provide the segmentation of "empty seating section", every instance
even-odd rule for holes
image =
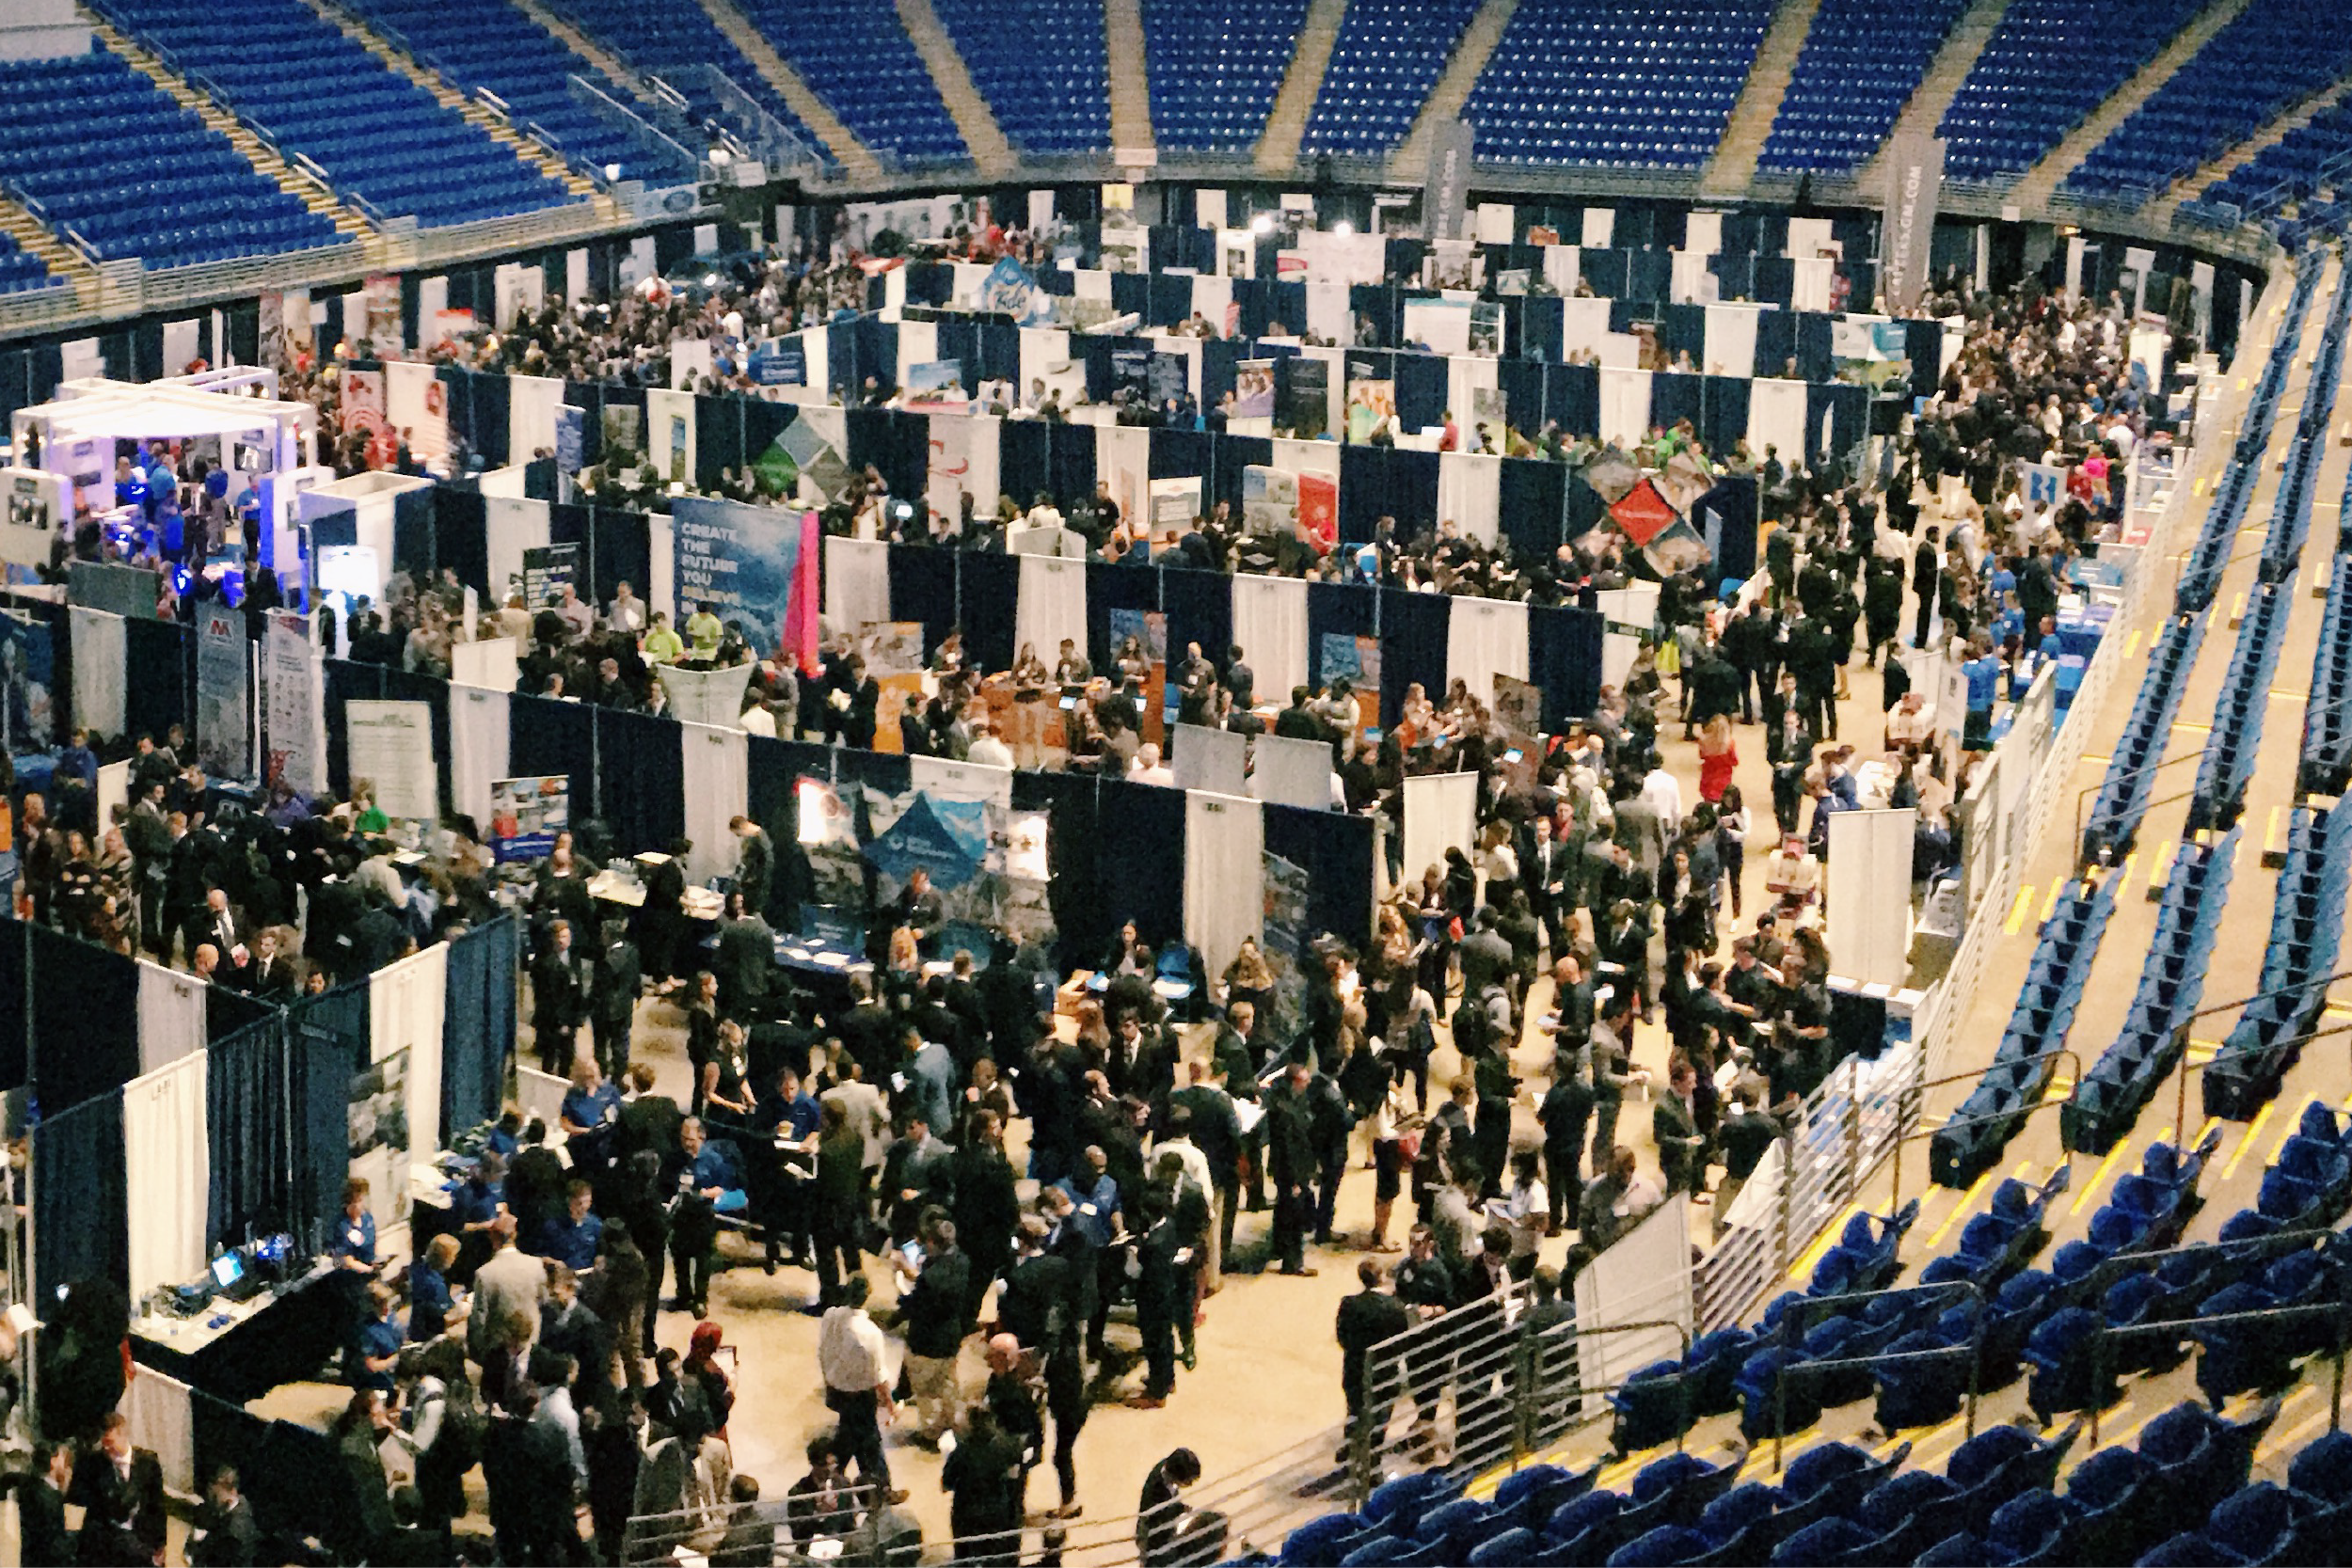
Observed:
[[[2168,80],[2066,177],[2065,189],[2092,197],[2153,193],[2249,136],[2280,112],[2330,84],[2352,63],[2352,12],[2340,6],[2312,6],[2306,0],[2254,0]]]
[[[2319,794],[2338,797],[2352,788],[2352,553],[2338,552],[2335,558],[2319,639],[2298,765],[2298,788]]]
[[[0,296],[61,286],[65,280],[49,272],[44,262],[37,256],[21,248],[11,237],[0,233]]]
[[[577,167],[599,172],[617,165],[620,178],[660,186],[692,182],[697,166],[661,144],[602,117],[572,93],[566,80],[576,74],[614,100],[627,103],[627,93],[505,0],[472,0],[459,8],[435,0],[353,0],[354,6],[377,30],[398,40],[421,59],[463,89],[485,88],[505,103],[516,123],[537,126]]]
[[[2203,199],[2268,211],[2287,201],[2299,201],[2315,194],[2325,184],[2343,184],[2344,173],[2352,172],[2352,93],[2347,93],[2222,179],[2211,182],[2201,194]]]
[[[1661,0],[1522,0],[1470,95],[1464,114],[1476,129],[1477,155],[1483,159],[1549,166],[1625,166],[1695,169],[1716,150],[1774,7],[1770,0],[1721,0],[1701,8]]]
[[[306,155],[323,168],[339,192],[386,216],[411,215],[427,228],[539,211],[572,201],[570,194],[415,84],[394,72],[298,0],[244,0],[232,28],[203,0],[106,0],[106,14],[165,51],[182,71],[199,74],[232,110],[272,137],[285,153]]]
[[[2328,979],[2335,968],[2347,890],[2352,887],[2352,813],[2296,808],[2289,832],[2285,866],[2280,873],[2268,943],[2255,993],[2201,1078],[2206,1115],[2244,1120],[2274,1096],[2327,1001]]]
[[[1277,0],[1267,5],[1233,6],[1222,0],[1141,0],[1154,137],[1161,146],[1207,152],[1244,153],[1258,141],[1297,44],[1306,11],[1305,0]]]
[[[1478,0],[1350,0],[1301,144],[1306,155],[1383,156],[1401,144],[1478,7]]]
[[[2203,0],[2139,0],[2124,17],[2108,0],[2011,0],[1939,126],[1947,144],[1947,175],[1956,179],[1991,180],[2022,172],[2035,164],[2154,55],[2203,6]]]
[[[728,124],[740,134],[753,128],[735,123],[719,100],[685,72],[705,65],[711,68],[813,149],[822,151],[822,143],[809,132],[783,97],[768,83],[698,5],[644,6],[633,0],[550,0],[549,8],[643,75],[660,78],[685,100],[690,110],[703,120]]]
[[[743,0],[742,11],[859,140],[874,150],[908,161],[943,161],[965,157],[967,150],[927,68],[892,6],[873,0]]]
[[[0,183],[56,230],[72,230],[103,260],[141,257],[150,266],[166,267],[297,251],[342,243],[333,224],[257,171],[237,149],[116,55],[103,51],[66,58],[0,63]]]
[[[1016,147],[1030,153],[1049,155],[1099,151],[1110,147],[1107,49],[1101,0],[934,0],[934,8],[1002,131]]]
[[[1966,4],[1964,0],[1824,0],[1806,38],[1757,166],[1764,170],[1845,170],[1866,161],[1879,147]]]

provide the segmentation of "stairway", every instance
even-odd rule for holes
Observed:
[[[1921,80],[1890,128],[1889,141],[1919,132],[1932,134],[1942,121],[1982,53],[2005,11],[2008,0],[1973,0],[1955,24]],[[1877,189],[1875,178],[1884,163],[1883,150],[1864,166],[1865,189]]]
[[[803,124],[821,141],[850,180],[861,182],[879,181],[883,170],[879,157],[858,140],[731,0],[697,0],[712,22],[784,100]]]
[[[1458,117],[1517,9],[1518,0],[1486,0],[1464,32],[1438,80],[1388,168],[1387,178],[1393,182],[1422,182],[1426,177],[1433,130],[1437,124]]]
[[[599,190],[593,181],[570,168],[560,157],[515,130],[508,122],[400,48],[380,36],[333,0],[305,0],[317,16],[358,44],[387,69],[421,87],[444,107],[451,110],[509,150],[516,158],[562,185],[572,197],[593,201],[600,218],[615,222],[625,215],[611,197]]]
[[[18,247],[40,258],[51,274],[66,280],[81,306],[94,309],[99,302],[101,284],[95,266],[16,201],[0,193],[0,231],[15,242]]]
[[[1259,172],[1271,175],[1287,174],[1296,166],[1304,132],[1327,73],[1345,11],[1346,0],[1311,0],[1294,55],[1271,108],[1266,126],[1256,150],[1255,160]]]
[[[225,137],[260,173],[303,202],[310,211],[328,217],[340,232],[364,240],[372,230],[362,214],[338,202],[330,189],[292,166],[224,106],[199,91],[151,52],[91,11],[78,13],[106,48],[151,80],[177,103],[196,114],[207,127]]]
[[[1782,0],[1764,36],[1717,149],[1701,179],[1702,196],[1731,196],[1744,193],[1755,177],[1758,158],[1791,82],[1794,67],[1822,0]]]
[[[1104,0],[1104,15],[1111,137],[1114,153],[1156,151],[1156,141],[1150,96],[1145,35],[1141,15],[1141,0]]]
[[[930,0],[896,0],[900,24],[926,66],[976,165],[984,175],[1001,176],[1012,171],[1018,157],[999,126],[989,104],[977,88],[953,40],[939,19]]]
[[[2242,13],[2250,0],[2215,0],[2145,66],[2019,179],[2009,199],[2021,206],[2040,207],[2048,200],[2067,175],[2216,36]]]
[[[2333,82],[2286,111],[2251,137],[2231,149],[2180,181],[2149,210],[2153,222],[2169,228],[2171,217],[2182,202],[2195,198],[2213,182],[2225,179],[2304,126],[2324,110],[2345,99],[2345,83]]]

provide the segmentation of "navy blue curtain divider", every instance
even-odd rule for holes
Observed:
[[[1781,378],[1788,361],[1797,355],[1797,322],[1795,313],[1784,310],[1763,310],[1756,314],[1756,375]]]
[[[11,920],[0,923],[0,1091],[21,1088],[28,1082],[31,1059],[31,1012],[29,991],[29,925]]]
[[[1172,327],[1185,322],[1191,313],[1193,280],[1189,275],[1172,275],[1155,272],[1150,276],[1150,286],[1145,320],[1149,325]]]
[[[32,1133],[33,1284],[36,1301],[54,1302],[59,1290],[73,1283],[104,1280],[126,1291],[129,1286],[126,1148],[122,1122],[122,1098],[119,1088],[69,1111],[46,1112]]]
[[[279,1010],[268,1003],[226,987],[213,986],[206,990],[206,1037],[209,1042],[216,1042],[229,1037],[262,1020],[275,1015]]]
[[[1090,561],[1086,566],[1088,638],[1084,653],[1099,675],[1109,673],[1115,662],[1119,641],[1111,631],[1113,610],[1161,610],[1161,572],[1155,568]],[[1057,649],[1047,647],[1034,650],[1050,669],[1057,660]],[[1171,641],[1171,660],[1176,652]]]
[[[800,930],[802,907],[813,895],[812,868],[799,841],[797,780],[803,776],[830,778],[833,757],[830,748],[809,743],[753,736],[747,741],[748,815],[766,829],[776,847],[778,864],[768,910],[770,923],[778,930]]]
[[[125,705],[125,728],[130,736],[152,735],[160,744],[171,724],[189,724],[192,713],[187,669],[193,642],[187,628],[177,623],[133,618],[125,620],[126,668],[139,673],[139,678],[129,683]]]
[[[438,485],[431,492],[435,499],[435,552],[437,563],[453,569],[463,583],[472,586],[486,596],[489,591],[486,536],[486,499],[477,492]]]
[[[564,774],[571,778],[572,808],[576,821],[592,814],[596,757],[594,726],[596,710],[583,705],[518,694],[510,699],[510,771],[516,777]]]
[[[510,463],[511,388],[507,377],[497,374],[476,374],[472,379],[472,408],[475,447],[488,467],[501,467]]]
[[[1571,719],[1590,716],[1597,705],[1602,665],[1602,640],[1606,617],[1597,610],[1568,606],[1530,606],[1530,678],[1543,692],[1543,721],[1548,732],[1559,733]]]
[[[620,583],[627,580],[639,599],[649,599],[651,573],[651,528],[645,515],[611,508],[596,508],[591,511],[589,523],[591,583],[595,600],[600,606],[611,602]]]
[[[581,460],[584,465],[594,465],[601,460],[603,440],[602,419],[603,385],[566,381],[564,395],[564,405],[581,409]]]
[[[1563,353],[1565,339],[1565,304],[1558,296],[1526,297],[1520,301],[1517,355],[1522,358],[1555,362]]]
[[[1746,433],[1750,416],[1752,379],[1737,375],[1708,375],[1702,378],[1704,383],[1700,414],[1696,421],[1699,436],[1710,452],[1727,452]]]
[[[1717,278],[1719,296],[1725,300],[1752,299],[1754,293],[1756,258],[1752,254],[1721,253],[1709,259],[1708,269]]]
[[[1372,938],[1375,836],[1372,819],[1350,814],[1270,804],[1263,807],[1264,848],[1298,865],[1306,874],[1310,930],[1330,933],[1360,947]]]
[[[449,944],[443,1041],[441,1125],[437,1148],[456,1135],[495,1118],[501,1109],[507,1062],[513,1052],[516,1023],[515,992],[521,930],[517,919],[509,914],[462,935]]]
[[[899,546],[887,551],[887,577],[891,618],[896,621],[920,621],[924,627],[924,648],[927,658],[958,621],[956,552],[918,546]]]
[[[1197,477],[1206,479],[1210,472],[1216,437],[1206,432],[1186,430],[1154,429],[1150,432],[1148,464],[1149,477],[1153,479]]]
[[[1185,795],[1181,791],[1118,779],[1098,781],[1099,813],[1095,831],[1101,925],[1089,928],[1107,940],[1122,921],[1134,920],[1143,940],[1156,947],[1182,940],[1184,871]]]
[[[432,489],[412,489],[393,494],[393,554],[394,563],[421,579],[431,576],[437,569],[435,551],[435,505]]]
[[[1018,558],[1009,555],[977,552],[958,552],[959,603],[991,608],[992,613],[975,614],[965,628],[965,645],[972,656],[992,670],[1009,669],[1015,655],[1015,617],[1011,610],[1017,596],[1019,572]]]
[[[1806,311],[1796,313],[1794,355],[1799,377],[1816,386],[1828,382],[1835,372],[1834,341],[1834,318],[1824,313]]]
[[[1210,511],[1219,499],[1228,503],[1236,516],[1240,515],[1244,501],[1248,466],[1271,467],[1274,449],[1270,437],[1226,436],[1215,440],[1210,482],[1205,497]]]
[[[1581,250],[1579,261],[1580,277],[1590,283],[1595,294],[1615,299],[1626,297],[1629,272],[1629,253],[1621,249],[1588,249]]]
[[[1041,420],[1008,420],[1000,424],[999,450],[999,484],[1001,493],[1013,499],[1025,511],[1040,492],[1049,489],[1053,481],[1049,433],[1056,428]]]
[[[1109,279],[1113,314],[1120,315],[1135,314],[1149,323],[1151,307],[1151,275],[1120,272],[1111,274]]]
[[[1065,509],[1081,496],[1092,496],[1097,480],[1097,429],[1091,425],[1067,423],[1043,426],[1050,433],[1046,485]],[[1015,493],[1015,501],[1025,509],[1034,498]]]
[[[1507,422],[1531,436],[1540,429],[1546,418],[1545,392],[1548,365],[1534,359],[1513,358],[1500,361],[1498,365],[1498,383],[1502,394]]]
[[[1307,670],[1309,685],[1318,688],[1327,683],[1324,661],[1325,638],[1342,635],[1352,639],[1378,633],[1379,590],[1367,585],[1310,581],[1306,589],[1308,630]],[[1266,691],[1260,696],[1286,702],[1289,694]]]
[[[1441,453],[1401,448],[1387,451],[1388,504],[1385,510],[1398,519],[1400,537],[1408,537],[1419,531],[1435,531],[1438,519]],[[1343,534],[1353,543],[1370,539],[1370,532],[1359,537]]]
[[[1788,258],[1774,255],[1757,257],[1755,262],[1753,287],[1755,301],[1787,308],[1792,306],[1794,288],[1794,261]]]
[[[612,832],[614,850],[623,855],[666,850],[685,831],[682,734],[678,723],[663,717],[595,708],[598,813]],[[574,778],[574,800],[580,800],[579,780]]]
[[[289,1195],[290,1227],[317,1252],[324,1252],[328,1224],[341,1208],[342,1189],[349,1171],[348,1109],[352,1079],[371,1061],[370,983],[363,979],[298,1002],[286,1015],[293,1180]]]
[[[1712,547],[1719,578],[1743,580],[1756,570],[1757,551],[1758,485],[1756,475],[1725,475],[1692,505],[1692,520]]]
[[[1382,656],[1382,700],[1384,723],[1392,724],[1401,716],[1408,686],[1419,683],[1431,702],[1442,702],[1445,694],[1451,601],[1445,595],[1386,588],[1380,590],[1378,631]]]
[[[1198,642],[1211,662],[1220,661],[1233,636],[1232,577],[1222,572],[1171,566],[1161,572],[1161,599],[1168,623],[1168,656],[1171,666],[1184,660],[1187,642]]]
[[[593,594],[595,578],[594,558],[595,544],[591,510],[588,506],[575,503],[551,504],[548,509],[548,543],[553,546],[571,545],[576,547],[579,571],[574,586],[584,597]]]
[[[1342,541],[1359,544],[1374,539],[1380,516],[1397,515],[1391,502],[1389,460],[1393,449],[1366,445],[1348,445],[1339,449],[1339,531]]]
[[[138,968],[135,959],[44,927],[31,929],[27,961],[31,998],[30,1060],[33,1088],[45,1115],[54,1115],[118,1089],[139,1073],[137,1009]]]
[[[1566,467],[1547,459],[1505,458],[1501,463],[1498,496],[1499,532],[1520,552],[1549,556],[1565,539],[1565,495],[1568,485]]]
[[[1104,956],[1098,949],[1112,931],[1104,902],[1104,891],[1100,879],[1099,802],[1096,781],[1090,774],[1016,772],[1012,782],[1012,804],[1015,811],[1046,813],[1048,816],[1049,905],[1057,930],[1056,963],[1064,970],[1099,964]]]
[[[1557,423],[1562,432],[1571,436],[1597,437],[1599,428],[1598,367],[1594,365],[1561,365],[1546,367],[1547,385],[1545,413],[1547,420]]]
[[[1704,365],[1706,307],[1695,304],[1667,304],[1661,311],[1658,334],[1658,349],[1670,364],[1679,355],[1687,353],[1694,364]]]
[[[1450,369],[1445,357],[1434,355],[1399,353],[1395,357],[1396,405],[1399,425],[1406,431],[1413,432],[1442,423],[1448,410]],[[1452,410],[1466,426],[1470,418],[1470,409]]]
[[[1649,424],[1667,430],[1686,418],[1695,426],[1701,419],[1704,377],[1695,373],[1661,372],[1652,374]]]
[[[323,701],[327,749],[327,777],[329,788],[341,798],[348,798],[350,787],[348,764],[346,703],[352,700],[375,700],[383,697],[386,673],[382,666],[331,658],[324,661]],[[133,682],[133,692],[138,690],[138,683]]]
[[[274,1008],[265,1016],[210,1044],[207,1061],[207,1132],[212,1184],[208,1209],[207,1242],[213,1247],[241,1246],[249,1236],[291,1229],[294,1217],[294,1120],[291,1100],[291,1060],[286,1017]]]
[[[755,462],[797,419],[797,407],[792,404],[755,399],[741,399],[741,408],[744,455],[746,461]]]

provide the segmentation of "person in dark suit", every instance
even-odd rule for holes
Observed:
[[[1669,1093],[1658,1098],[1653,1109],[1653,1129],[1667,1196],[1679,1192],[1704,1194],[1708,1139],[1698,1124],[1695,1102],[1696,1072],[1689,1059],[1677,1055],[1669,1069]]]
[[[643,965],[638,946],[628,939],[627,920],[613,919],[603,922],[603,942],[595,959],[591,1008],[596,1059],[606,1079],[617,1085],[625,1079],[630,1059],[634,1013],[643,987]]]
[[[666,981],[691,964],[692,956],[687,947],[687,924],[682,908],[686,880],[683,860],[691,851],[691,841],[682,838],[672,841],[667,859],[653,866],[646,878],[646,892],[640,917],[644,968],[655,982]]]
[[[160,1563],[166,1540],[167,1517],[160,1464],[153,1451],[132,1447],[128,1418],[117,1410],[103,1418],[98,1447],[76,1465],[67,1499],[86,1509],[75,1560],[84,1564]]]
[[[223,1465],[215,1472],[204,1502],[196,1513],[186,1544],[186,1556],[191,1568],[250,1568],[257,1560],[261,1545],[260,1531],[251,1504],[240,1495],[240,1478],[234,1467]],[[42,1560],[29,1556],[27,1561]]]
[[[569,920],[558,919],[549,926],[547,943],[532,967],[532,1023],[541,1071],[566,1078],[571,1069],[577,1028],[585,1020],[589,989],[587,965],[573,945],[573,932]]]
[[[1319,1167],[1315,1105],[1310,1093],[1310,1071],[1305,1063],[1294,1063],[1282,1084],[1266,1096],[1267,1154],[1274,1183],[1275,1245],[1282,1275],[1311,1277],[1316,1271],[1304,1266],[1304,1242],[1315,1212],[1314,1181]]]
[[[1367,1258],[1358,1264],[1360,1291],[1343,1299],[1338,1309],[1335,1333],[1343,1351],[1342,1382],[1351,1433],[1364,1414],[1366,1359],[1374,1346],[1406,1332],[1413,1322],[1407,1307],[1395,1295],[1383,1289],[1388,1273],[1380,1262]]]
[[[73,1476],[72,1451],[68,1445],[41,1441],[33,1449],[29,1470],[8,1476],[6,1482],[16,1490],[21,1560],[26,1563],[64,1564],[74,1560],[73,1541],[65,1522],[66,1491]]]

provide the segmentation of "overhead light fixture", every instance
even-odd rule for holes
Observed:
[[[1351,222],[1342,219],[1334,225],[1334,233],[1341,236],[1352,236],[1355,231],[1354,227]]]
[[[1270,214],[1261,213],[1254,217],[1251,224],[1252,232],[1259,234],[1270,233],[1275,227],[1274,218]]]

